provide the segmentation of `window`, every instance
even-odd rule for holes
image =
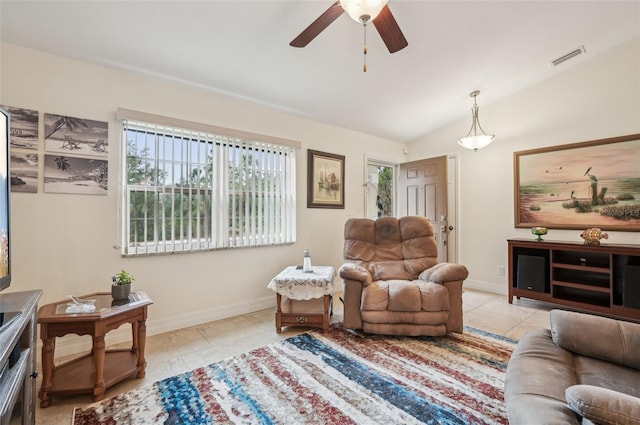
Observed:
[[[181,128],[124,118],[123,123],[123,198],[123,255],[168,253],[293,243],[295,239],[295,146],[286,145],[231,135]]]

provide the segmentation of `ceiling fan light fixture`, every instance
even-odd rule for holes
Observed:
[[[480,93],[479,89],[470,93],[470,97],[473,97],[474,101],[472,108],[472,125],[467,135],[459,139],[458,142],[462,147],[472,150],[477,151],[489,145],[495,137],[495,135],[487,135],[480,125],[478,114],[479,109],[476,102],[476,98]],[[480,134],[478,134],[478,129],[480,130]]]
[[[364,23],[371,21],[377,17],[381,11],[387,4],[389,0],[340,0],[340,5],[355,22]]]

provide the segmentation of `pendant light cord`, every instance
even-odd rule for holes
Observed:
[[[367,36],[366,38],[367,31],[366,33],[367,25],[367,21],[363,21],[363,33],[364,37],[363,48],[363,58],[364,62],[363,67],[363,72],[367,72]]]

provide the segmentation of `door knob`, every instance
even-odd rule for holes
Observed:
[[[449,231],[450,229],[450,231],[454,229],[454,227],[450,225],[448,228]]]

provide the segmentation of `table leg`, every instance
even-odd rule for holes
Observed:
[[[93,336],[93,352],[95,367],[95,377],[96,377],[93,391],[94,401],[99,401],[104,398],[105,388],[104,374],[105,354],[105,340],[103,334],[102,336]]]
[[[326,334],[329,328],[329,307],[331,299],[331,295],[324,295],[324,302],[323,323],[323,330]]]
[[[282,328],[282,320],[281,313],[282,315],[281,306],[281,298],[282,298],[281,294],[277,293],[276,294],[277,307],[276,316],[276,330],[279,334],[280,333]]]
[[[131,323],[132,329],[132,352],[138,353],[139,345],[138,347],[139,337],[139,322],[133,322]]]
[[[54,361],[55,343],[55,338],[43,339],[42,354],[42,360],[43,378],[39,394],[41,401],[40,406],[43,408],[47,407],[52,403],[48,393],[52,386],[53,380]]]
[[[137,323],[138,330],[136,333],[138,357],[137,358],[137,378],[144,378],[146,373],[146,361],[145,357],[146,335],[146,320],[142,320]]]

